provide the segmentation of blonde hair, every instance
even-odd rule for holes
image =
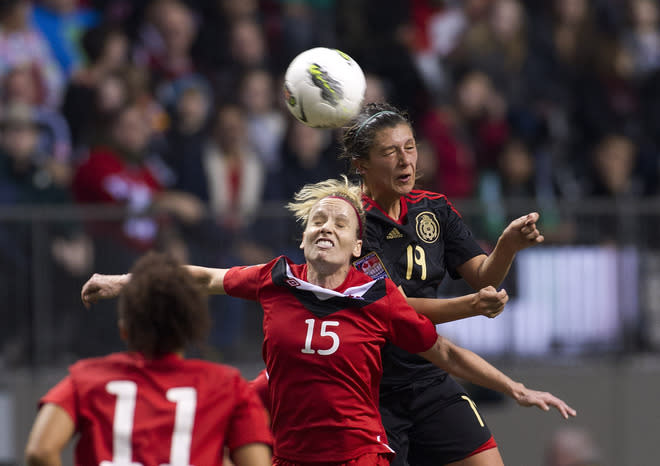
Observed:
[[[340,198],[346,201],[353,207],[358,218],[358,239],[361,239],[366,219],[364,210],[361,200],[361,189],[359,185],[351,183],[345,175],[341,175],[341,179],[330,179],[316,183],[303,186],[298,192],[294,194],[294,201],[287,204],[286,208],[290,210],[294,215],[297,221],[301,223],[304,229],[306,228],[309,215],[313,207],[321,200],[325,198],[332,197]]]

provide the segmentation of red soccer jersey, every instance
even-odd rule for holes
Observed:
[[[428,350],[438,338],[434,325],[425,317],[414,312],[391,280],[373,280],[366,275],[351,268],[345,282],[335,290],[328,290],[306,282],[306,266],[293,264],[282,256],[264,265],[231,268],[224,277],[224,288],[228,295],[260,301],[264,311],[263,326],[264,336],[263,355],[269,377],[268,402],[275,439],[274,455],[293,461],[342,461],[370,453],[391,453],[378,410],[378,395],[382,369],[380,350],[387,340],[413,353]]]
[[[69,375],[53,388],[41,399],[41,403],[55,403],[67,411],[73,420],[80,435],[75,452],[76,465],[84,466],[105,464],[109,466],[122,464],[136,466],[180,465],[221,465],[225,445],[231,450],[251,443],[273,444],[263,405],[236,369],[223,365],[171,355],[157,360],[147,360],[138,353],[116,353],[105,357],[85,359],[71,366]]]

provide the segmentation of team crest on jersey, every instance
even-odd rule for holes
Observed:
[[[419,238],[426,243],[433,243],[439,238],[439,224],[434,213],[426,211],[416,215],[416,231]]]
[[[388,273],[384,265],[377,254],[376,252],[371,252],[354,261],[353,264],[356,269],[366,274],[374,280],[390,278]]]

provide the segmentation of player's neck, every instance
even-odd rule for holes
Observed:
[[[334,270],[326,270],[322,268],[313,267],[308,263],[307,278],[308,282],[324,288],[334,290],[344,283],[349,271],[350,265],[342,266]]]
[[[397,193],[381,193],[374,190],[370,190],[367,186],[363,186],[363,192],[374,201],[376,202],[383,212],[393,219],[397,220],[401,213],[401,206],[400,195]]]
[[[393,198],[389,196],[385,197],[386,196],[372,197],[372,198],[389,217],[397,221],[401,213],[401,203],[399,195]]]

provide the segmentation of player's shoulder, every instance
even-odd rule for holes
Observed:
[[[195,358],[182,359],[182,364],[192,369],[202,369],[215,374],[221,374],[229,376],[233,376],[240,375],[240,371],[236,368],[232,366],[218,362]]]
[[[403,196],[406,201],[409,205],[427,205],[431,204],[444,205],[449,204],[449,201],[446,195],[440,193],[424,190],[414,189],[410,191],[410,192]]]
[[[123,364],[131,362],[133,358],[127,353],[120,352],[122,353],[112,353],[107,355],[82,359],[74,363],[69,367],[70,371],[84,371],[98,369],[102,369],[112,365]]]

